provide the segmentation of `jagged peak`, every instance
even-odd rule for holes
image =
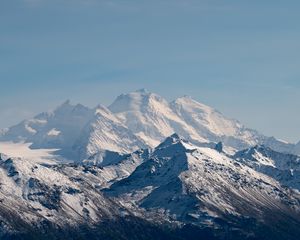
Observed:
[[[272,148],[262,144],[263,145],[257,145],[252,148],[255,150],[255,151],[260,153],[264,155],[265,156],[273,155],[275,154],[279,156],[283,156],[283,155],[292,157],[297,158],[299,158],[299,156],[295,154],[284,152],[277,151],[273,149]]]
[[[250,158],[254,156],[257,153],[261,154],[265,156],[276,153],[277,154],[283,155],[286,153],[281,153],[274,150],[269,147],[266,146],[262,144],[257,144],[259,145],[256,145],[247,149],[242,150],[237,152],[234,156],[236,158],[242,157],[246,157]],[[289,155],[291,154],[286,154]]]
[[[172,135],[167,138],[171,138],[174,142],[177,142],[183,139],[183,138],[178,135],[177,133],[173,133]]]
[[[173,134],[166,138],[157,148],[158,149],[164,148],[177,144],[179,144],[183,146],[183,142],[184,143],[188,142],[185,140],[176,133],[173,133]]]
[[[242,150],[238,152],[236,153],[240,153],[239,152],[242,153],[248,154],[252,154],[256,151],[259,151],[263,149],[264,148],[266,147],[263,145],[256,145],[251,147],[250,147],[246,149]]]

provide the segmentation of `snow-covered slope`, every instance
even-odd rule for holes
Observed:
[[[165,138],[173,133],[177,133],[192,142],[199,145],[211,142],[223,142],[225,149],[230,152],[243,149],[258,144],[264,144],[280,151],[300,154],[300,149],[296,149],[294,144],[290,144],[276,139],[272,137],[266,137],[254,130],[247,128],[237,121],[226,117],[214,109],[198,102],[187,96],[179,98],[169,103],[162,97],[142,89],[128,94],[123,94],[119,96],[109,108],[131,131],[145,140],[149,146],[154,147]]]
[[[84,167],[90,166],[95,168],[99,172],[98,176],[98,180],[97,180],[99,184],[98,188],[104,188],[108,187],[112,184],[131,175],[134,170],[141,164],[148,159],[151,151],[147,149],[143,150],[142,149],[137,151],[130,154],[121,155],[110,157],[108,157],[108,161],[104,158],[105,161],[100,165],[100,169],[94,166],[99,166],[99,164],[94,165],[94,159],[87,159],[84,163]],[[92,161],[92,164],[89,162]]]
[[[30,144],[28,143],[22,143],[4,142],[0,142],[0,153],[4,154],[11,157],[18,158],[22,158],[33,159],[33,161],[41,159],[51,159],[52,161],[56,161],[60,162],[61,160],[59,156],[55,155],[56,149],[30,149]]]
[[[237,152],[234,156],[236,160],[254,169],[259,172],[261,172],[279,181],[283,185],[300,190],[300,157],[295,155],[282,153],[274,151],[270,148],[263,146],[256,146],[251,148]]]
[[[174,133],[175,132],[199,142],[207,142],[206,139],[197,134],[197,131],[190,126],[182,119],[172,111],[168,102],[160,96],[156,94],[148,92],[144,89],[119,96],[109,108],[130,130],[140,137],[152,147],[156,146],[166,137]]]
[[[104,160],[100,166],[89,165],[93,158],[85,160],[86,164],[60,164],[52,151],[39,149],[29,149],[28,144],[4,143],[0,144],[0,153],[2,149],[6,154],[0,154],[0,238],[13,239],[25,234],[28,239],[71,239],[75,236],[81,239],[149,239],[191,240],[197,237],[205,239],[223,239],[227,237],[233,239],[297,239],[300,230],[300,198],[299,191],[283,187],[280,181],[260,172],[254,167],[238,159],[231,158],[221,151],[220,143],[217,150],[196,146],[174,133],[153,150],[139,150],[129,154],[115,156],[113,161]],[[286,163],[277,152],[271,159],[258,159],[263,163],[276,165],[282,169],[286,168]],[[293,156],[293,170],[297,167],[298,157]],[[251,155],[245,153],[248,162]]]
[[[282,187],[279,182],[268,176],[258,172],[244,164],[236,161],[217,151],[209,148],[198,147],[182,139],[175,134],[168,138],[154,150],[147,161],[143,163],[127,178],[113,184],[110,189],[105,190],[107,195],[115,197],[125,206],[133,209],[141,207],[147,211],[162,212],[171,219],[187,223],[188,222],[203,226],[217,226],[221,219],[225,221],[237,221],[237,226],[244,227],[238,224],[247,224],[247,219],[255,219],[255,221],[271,224],[273,217],[275,218],[274,225],[281,224],[287,228],[285,220],[280,215],[288,216],[299,223],[300,204],[299,206],[300,197],[299,193]],[[270,211],[273,215],[268,217]]]
[[[72,147],[75,141],[80,135],[83,128],[90,120],[93,117],[94,111],[80,104],[76,105],[71,105],[69,101],[67,101],[53,111],[39,114],[32,119],[26,120],[8,129],[6,133],[0,138],[3,141],[13,141],[15,142],[24,141],[28,143],[32,143],[31,148],[50,148],[61,149],[60,153],[65,156],[70,158],[77,157],[72,154]]]
[[[144,219],[138,219],[124,207],[104,196],[99,190],[113,182],[129,175],[142,160],[146,152],[141,151],[125,157],[118,164],[103,168],[92,166],[83,166],[71,164],[59,164],[55,161],[51,160],[50,153],[39,150],[23,150],[27,146],[13,145],[16,154],[18,149],[26,153],[26,157],[11,157],[1,153],[0,158],[0,239],[75,239],[113,239],[143,239],[145,232],[138,231],[139,228],[150,232],[145,235],[159,231],[153,223],[149,223]],[[133,227],[138,228],[134,231],[128,230]]]
[[[255,145],[259,141],[260,135],[256,131],[245,128],[242,124],[235,120],[227,118],[221,114],[221,113],[210,107],[200,103],[192,99],[191,97],[186,96],[177,99],[171,103],[171,107],[177,115],[196,130],[200,136],[202,136],[210,141],[215,142],[222,141],[226,146],[230,146],[235,148],[240,149],[246,146]]]
[[[80,159],[83,160],[88,158],[92,158],[98,162],[102,162],[103,158],[102,156],[107,150],[111,152],[122,153],[128,153],[146,147],[146,143],[143,142],[143,140],[136,136],[124,125],[105,107],[100,105],[95,109],[95,114],[91,121],[86,125],[78,139],[75,143],[73,147],[80,155]]]
[[[73,180],[81,174],[86,175],[91,174],[77,171],[77,174],[71,175],[66,174],[58,169],[56,163],[49,160],[42,159],[10,158],[1,153],[0,162],[0,181],[1,187],[0,191],[1,211],[1,218],[5,220],[0,225],[0,227],[20,231],[26,231],[22,228],[27,225],[36,226],[40,224],[53,224],[58,227],[63,228],[75,226],[80,223],[91,224],[105,218],[112,217],[118,210],[112,208],[116,207],[104,198],[99,192],[78,180]],[[18,225],[18,221],[22,223],[23,227]],[[12,218],[7,219],[8,215]]]

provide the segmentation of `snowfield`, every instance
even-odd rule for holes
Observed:
[[[52,160],[53,160],[59,157],[54,155],[56,154],[54,154],[58,149],[30,149],[31,143],[24,143],[20,142],[16,143],[10,142],[0,142],[0,152],[8,156],[16,158],[22,158],[31,159],[32,161],[47,160],[45,159]]]

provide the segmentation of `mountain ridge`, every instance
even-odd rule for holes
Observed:
[[[216,149],[195,145],[178,134],[174,133],[153,149],[141,149],[130,154],[120,154],[110,159],[104,158],[100,165],[94,163],[92,158],[83,163],[61,163],[52,156],[45,154],[28,154],[24,157],[12,157],[8,155],[0,154],[0,239],[5,234],[18,236],[26,234],[54,239],[62,238],[72,240],[75,234],[82,237],[90,235],[90,239],[111,239],[112,237],[124,239],[152,239],[157,232],[166,239],[176,239],[176,233],[180,234],[179,240],[192,240],[201,236],[205,239],[223,239],[228,236],[232,239],[297,239],[300,232],[300,194],[292,180],[287,187],[284,181],[276,177],[279,170],[290,171],[292,167],[297,175],[295,166],[299,166],[298,156],[276,152],[264,146],[256,146],[239,152],[234,156],[227,155],[219,145]],[[249,164],[254,160],[256,151],[270,157],[270,162],[275,162],[277,158],[291,159],[294,165],[274,165],[275,175]],[[111,233],[104,230],[111,227],[117,232]],[[15,152],[21,151],[20,144],[16,144]],[[47,236],[45,232],[51,231],[52,236]],[[125,229],[134,227],[135,231],[129,231]],[[42,150],[27,149],[33,152]],[[145,238],[145,230],[149,235]],[[143,230],[137,230],[140,226]]]
[[[66,158],[81,161],[90,157],[98,151],[111,151],[129,153],[142,147],[155,147],[167,137],[176,132],[196,145],[208,145],[222,141],[224,150],[231,153],[259,144],[266,145],[277,151],[296,154],[300,154],[300,142],[296,144],[286,143],[273,137],[267,137],[254,130],[248,129],[236,120],[228,118],[216,110],[187,96],[181,97],[169,102],[160,96],[143,89],[126,94],[122,94],[108,107],[100,105],[94,108],[89,108],[80,104],[72,105],[68,99],[53,111],[39,114],[33,118],[1,131],[0,141],[24,141],[32,144],[31,148],[52,148],[61,149],[57,152]],[[127,140],[126,145],[119,139]]]
[[[220,219],[230,222],[238,228],[245,228],[245,226],[237,226],[243,222],[240,217],[256,218],[257,224],[276,225],[288,227],[287,223],[280,222],[281,215],[288,215],[299,222],[296,212],[300,212],[299,203],[299,194],[283,187],[271,177],[253,169],[245,164],[213,149],[198,147],[181,138],[176,135],[172,135],[154,149],[149,158],[136,168],[130,176],[113,184],[110,188],[104,190],[105,195],[119,200],[121,204],[128,206],[133,209],[140,208],[152,212],[161,211],[173,220],[203,226],[218,226]],[[277,216],[272,221],[271,213]]]

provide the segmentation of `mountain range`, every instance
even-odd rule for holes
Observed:
[[[127,94],[122,94],[109,106],[98,105],[94,108],[89,108],[80,104],[74,105],[67,101],[53,111],[42,113],[33,118],[1,131],[0,142],[0,239],[174,239],[182,240],[205,239],[298,239],[300,232],[300,143],[294,144],[285,142],[272,137],[268,137],[244,126],[238,121],[225,117],[219,112],[186,96],[170,102],[159,96],[143,89]]]
[[[16,142],[23,141],[32,144],[30,148],[52,148],[59,149],[58,154],[68,159],[82,161],[97,154],[100,162],[102,158],[98,153],[107,151],[127,153],[143,148],[153,148],[171,134],[176,133],[195,144],[206,146],[222,142],[225,150],[230,153],[257,145],[264,145],[280,152],[295,154],[300,154],[300,142],[296,144],[288,143],[275,138],[266,136],[246,127],[237,121],[226,117],[216,110],[198,102],[187,96],[176,99],[170,103],[160,96],[142,89],[137,91],[121,95],[108,107],[101,105],[91,109],[80,104],[74,105],[67,101],[53,111],[39,114],[33,118],[22,122],[3,131],[0,137],[0,141],[11,141]]]

